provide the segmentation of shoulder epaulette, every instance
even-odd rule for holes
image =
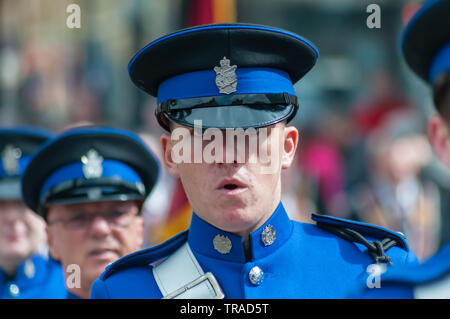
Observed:
[[[108,266],[105,270],[100,277],[100,279],[105,280],[114,273],[120,270],[132,267],[141,266],[147,266],[166,257],[172,253],[184,243],[187,239],[188,231],[184,231],[179,234],[156,246],[141,250],[131,254],[124,256]]]
[[[369,254],[376,263],[392,263],[390,257],[384,253],[393,246],[397,246],[409,252],[409,247],[404,236],[400,233],[382,227],[361,222],[344,219],[332,216],[313,214],[311,218],[315,221],[317,226],[347,240],[360,243],[367,247]],[[373,241],[367,240],[366,236],[376,239]]]

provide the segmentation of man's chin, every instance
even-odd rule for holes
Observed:
[[[110,262],[96,263],[98,264],[94,265],[89,266],[89,270],[86,273],[86,278],[89,278],[89,281],[91,285],[93,282],[94,281],[100,277],[100,276],[105,270],[108,265],[114,261],[112,261]],[[82,272],[84,271],[82,270],[81,270]]]
[[[238,233],[245,232],[252,228],[257,222],[257,216],[254,216],[254,212],[250,209],[242,207],[230,207],[232,208],[225,209],[221,211],[219,228],[228,232],[234,233]]]
[[[87,263],[86,263],[90,270],[89,272],[91,273],[95,273],[99,272],[100,275],[105,269],[108,265],[114,262],[120,258],[117,254],[112,254],[112,253],[107,256],[106,255],[102,256],[90,256]]]

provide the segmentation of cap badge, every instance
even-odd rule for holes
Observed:
[[[216,77],[215,82],[218,88],[220,93],[229,94],[237,91],[236,86],[237,88],[237,78],[236,73],[237,65],[230,65],[230,60],[225,57],[220,61],[220,67],[217,66],[213,68],[216,73]]]
[[[227,254],[231,251],[232,245],[231,241],[227,236],[221,235],[220,236],[219,234],[215,236],[213,240],[214,249],[218,251],[219,253],[223,254]]]
[[[19,160],[22,155],[22,151],[18,148],[15,148],[13,145],[9,144],[4,147],[4,148],[1,155],[2,159],[2,164],[4,168],[4,169],[9,176],[15,175],[19,173]]]
[[[97,178],[102,176],[103,168],[102,164],[103,160],[103,157],[99,155],[97,151],[90,149],[86,154],[81,157],[81,162],[83,163],[83,167],[82,168],[84,176],[88,179],[93,178]]]

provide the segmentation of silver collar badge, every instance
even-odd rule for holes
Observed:
[[[22,151],[18,148],[17,148],[10,144],[7,144],[4,148],[1,155],[2,163],[4,169],[6,173],[10,176],[17,175],[19,172],[19,160],[22,155]]]
[[[103,169],[102,163],[103,161],[103,157],[99,155],[99,153],[93,149],[90,149],[86,154],[81,157],[81,161],[83,164],[83,168],[82,166],[83,173],[86,179],[102,177]]]
[[[265,246],[267,246],[272,245],[276,238],[276,231],[272,225],[267,225],[263,230],[261,234],[261,239]]]
[[[225,57],[220,61],[220,67],[217,66],[213,68],[216,73],[216,77],[215,82],[218,88],[220,93],[229,94],[233,93],[233,92],[237,91],[236,86],[237,88],[237,79],[236,72],[237,66],[235,65],[230,65],[230,60]]]
[[[24,268],[24,272],[27,278],[33,278],[35,275],[36,271],[35,266],[32,260],[27,260],[25,263]]]
[[[219,234],[215,236],[213,240],[214,249],[218,251],[219,253],[223,254],[227,254],[231,251],[232,245],[231,241],[227,236],[221,235],[220,236]]]

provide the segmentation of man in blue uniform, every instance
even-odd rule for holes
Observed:
[[[422,7],[412,18],[406,27],[402,35],[402,53],[408,65],[415,73],[432,87],[434,103],[438,113],[429,119],[429,137],[437,155],[445,165],[450,167],[450,18],[450,0],[433,0],[425,3]],[[433,256],[419,265],[411,267],[392,267],[379,278],[381,289],[369,289],[365,291],[364,298],[413,298],[422,299],[450,298],[450,245],[448,244]]]
[[[141,139],[135,133],[115,128],[89,126],[71,129],[58,135],[40,148],[32,158],[23,175],[22,192],[24,201],[28,207],[42,216],[47,223],[48,244],[52,254],[63,266],[68,291],[66,298],[89,298],[92,282],[100,276],[106,266],[119,258],[142,248],[144,233],[141,211],[144,199],[149,195],[158,177],[159,167],[155,158]]]
[[[194,212],[189,229],[160,245],[127,256],[109,266],[92,288],[91,298],[343,298],[365,273],[369,264],[376,263],[404,264],[417,261],[402,235],[383,228],[327,216],[313,215],[316,225],[295,222],[289,219],[281,201],[281,171],[289,168],[294,158],[299,136],[297,128],[287,125],[299,108],[293,85],[312,68],[318,57],[316,47],[296,34],[266,26],[238,24],[218,24],[185,29],[163,37],[149,44],[135,55],[129,65],[129,76],[137,86],[157,98],[156,116],[161,126],[171,133],[161,136],[164,163],[171,175],[180,178]]]
[[[52,135],[48,132],[28,127],[12,127],[0,129],[0,265],[0,299],[19,298],[62,298],[66,293],[61,265],[47,255],[46,249],[45,223],[41,218],[27,208],[21,199],[20,184],[20,176],[23,172],[33,152]]]

